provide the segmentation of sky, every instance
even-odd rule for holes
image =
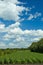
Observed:
[[[33,42],[35,42],[42,38],[43,38],[43,0],[0,0],[0,48],[4,48],[2,49],[7,48],[25,48],[29,47],[32,43]]]

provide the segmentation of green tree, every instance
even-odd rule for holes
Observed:
[[[31,46],[30,45],[30,50],[34,52],[39,52],[43,53],[43,38],[41,39],[37,42],[33,42]]]

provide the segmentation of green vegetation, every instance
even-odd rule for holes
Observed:
[[[32,52],[36,52],[43,53],[43,38],[37,42],[33,42],[31,46],[30,45],[30,49]]]
[[[8,49],[4,50],[0,50],[0,64],[17,64],[15,63],[19,64],[30,63],[43,63],[43,54],[42,53],[38,53],[32,52],[29,50],[23,49],[25,50],[20,49],[22,50],[16,49]]]
[[[43,39],[41,39],[41,40],[37,42],[33,42],[31,46],[29,48],[25,49],[21,48],[23,49],[0,49],[0,64],[29,64],[33,63],[31,64],[36,63],[43,63]],[[40,53],[35,53],[37,52],[42,52]],[[30,50],[29,51],[29,49],[30,49]],[[34,52],[31,52],[32,51]]]

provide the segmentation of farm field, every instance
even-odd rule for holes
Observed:
[[[43,64],[2,64],[5,65],[43,65]],[[2,65],[1,63],[0,65]]]
[[[37,63],[42,64],[43,62],[43,54],[41,53],[31,52],[31,51],[26,49],[24,50],[18,49],[20,50],[16,49],[8,49],[4,50],[0,50],[0,64],[36,64],[34,63],[39,64]]]

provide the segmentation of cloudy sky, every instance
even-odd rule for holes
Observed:
[[[43,0],[0,0],[0,48],[26,48],[31,45],[32,42],[37,41],[41,38],[43,38]]]

